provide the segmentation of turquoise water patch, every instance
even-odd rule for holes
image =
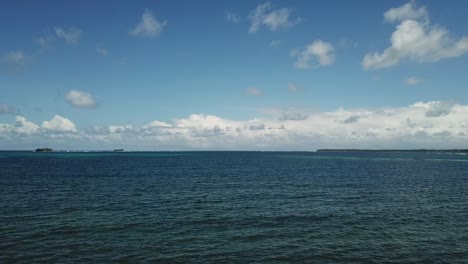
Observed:
[[[279,155],[278,157],[284,158],[301,159],[311,159],[318,160],[322,159],[339,160],[372,160],[379,161],[400,160],[412,160],[415,158],[393,158],[373,157],[366,157],[346,156],[325,156],[319,155],[321,156],[315,155],[306,156],[300,155]]]
[[[462,162],[468,162],[468,159],[447,159],[449,158],[445,159],[436,159],[430,158],[432,159],[426,159],[424,160],[433,161],[447,161]]]
[[[468,157],[465,155],[456,155],[460,158],[454,158],[454,155],[449,153],[438,154],[428,153],[401,153],[397,154],[393,153],[378,153],[382,156],[369,156],[369,153],[353,153],[348,156],[344,155],[336,155],[336,156],[312,154],[308,155],[276,155],[281,158],[300,159],[327,160],[353,160],[360,161],[358,160],[381,161],[412,161],[416,160],[431,161],[449,161],[468,162]]]

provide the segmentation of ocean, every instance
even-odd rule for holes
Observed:
[[[304,152],[109,152],[66,153],[0,152],[0,263],[147,263],[464,263],[468,263],[468,155],[453,155],[448,153]]]

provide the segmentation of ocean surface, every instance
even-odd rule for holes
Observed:
[[[0,152],[0,263],[110,263],[337,263],[468,263],[468,155],[457,155],[430,153],[371,153],[257,152],[190,152],[56,153]]]

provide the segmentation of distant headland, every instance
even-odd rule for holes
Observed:
[[[38,148],[34,150],[36,151],[34,152],[51,152],[54,150],[50,148]]]
[[[120,148],[121,149],[107,150],[56,150],[46,147],[48,148],[38,148],[33,151],[34,152],[124,152],[124,149]]]
[[[421,152],[440,153],[468,153],[468,149],[318,149],[317,152]]]

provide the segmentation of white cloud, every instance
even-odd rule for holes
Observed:
[[[153,121],[144,126],[144,128],[152,128],[167,127],[171,127],[172,125],[168,123],[160,121],[154,120],[156,121]]]
[[[282,29],[286,29],[290,28],[301,21],[301,18],[292,18],[291,15],[293,10],[289,8],[274,9],[269,1],[264,3],[260,4],[249,14],[249,18],[251,22],[251,25],[249,29],[249,33],[256,33],[262,26],[266,26],[272,31],[274,31]]]
[[[461,56],[468,51],[468,37],[457,39],[452,38],[448,30],[440,26],[430,24],[425,8],[417,8],[413,1],[401,7],[389,10],[385,15],[385,19],[390,22],[402,21],[396,28],[391,37],[391,46],[380,53],[376,52],[366,54],[362,62],[363,69],[375,69],[391,67],[403,60],[414,61],[421,63],[428,62],[435,62],[443,59]]]
[[[415,77],[410,77],[406,79],[405,82],[408,85],[414,86],[419,84],[423,81],[419,78]]]
[[[42,122],[42,128],[22,117],[16,117],[16,124],[0,124],[0,137],[10,142],[20,142],[27,141],[39,145],[47,144],[55,146],[61,144],[71,144],[71,149],[111,149],[115,146],[128,146],[134,149],[162,150],[181,149],[207,149],[286,150],[313,150],[319,148],[468,148],[468,106],[445,101],[432,101],[428,102],[418,102],[409,106],[377,109],[337,109],[333,111],[319,111],[307,109],[277,108],[271,109],[262,117],[244,120],[234,120],[212,115],[193,114],[185,118],[175,119],[168,122],[154,121],[140,127],[131,125],[116,125],[85,130],[80,130],[69,120],[56,114],[52,120]]]
[[[468,135],[468,122],[464,116],[468,113],[468,106],[436,101],[434,102],[420,102],[407,107],[378,109],[340,109],[329,112],[322,112],[278,111],[273,119],[265,118],[242,121],[236,121],[208,115],[192,115],[188,118],[175,120],[171,128],[161,128],[158,135],[161,136],[163,131],[170,133],[171,137],[180,137],[192,147],[211,148],[221,146],[225,148],[270,149],[314,149],[320,147],[397,147],[401,148],[416,147],[437,147],[441,148],[466,146],[464,133]],[[412,120],[409,125],[408,119]]]
[[[260,89],[253,87],[249,87],[251,88],[246,89],[246,92],[248,95],[257,96],[263,95],[263,91]]]
[[[51,120],[47,121],[43,121],[42,126],[43,129],[50,130],[60,132],[76,132],[77,130],[75,124],[68,119],[63,117],[59,115],[55,115]]]
[[[325,42],[321,40],[316,40],[310,44],[302,50],[295,49],[291,51],[291,55],[296,58],[295,67],[301,69],[306,69],[311,67],[311,60],[314,60],[314,66],[325,66],[333,64],[335,60],[334,48],[333,48],[332,44]]]
[[[82,34],[82,32],[80,29],[74,28],[65,29],[61,27],[55,27],[54,31],[57,38],[62,39],[66,42],[71,45],[75,45],[78,44]]]
[[[239,23],[241,19],[238,15],[231,13],[227,12],[225,17],[227,21],[232,23],[235,24]]]
[[[52,44],[58,40],[63,40],[68,44],[72,46],[76,46],[79,42],[82,36],[82,30],[75,28],[67,28],[56,26],[48,33],[44,35],[37,38],[36,41],[43,51],[48,50],[52,47]]]
[[[34,123],[29,121],[24,117],[20,116],[16,116],[15,121],[15,126],[16,132],[20,133],[21,134],[25,134],[29,135],[34,133],[38,131],[39,130],[39,126]]]
[[[452,110],[455,105],[453,102],[441,101],[430,101],[428,102],[419,102],[412,105],[410,106],[412,107],[416,107],[421,108],[425,110],[425,116],[428,117],[437,117],[446,115],[450,114]]]
[[[14,124],[0,124],[0,140],[3,141],[2,144],[9,144],[14,148],[16,148],[24,142],[27,146],[48,144],[49,142],[54,144],[59,143],[61,138],[73,140],[78,139],[81,137],[85,138],[86,136],[82,134],[78,136],[76,127],[71,121],[56,114],[51,120],[43,122],[42,127],[28,120],[22,116],[16,116]]]
[[[139,24],[135,26],[135,28],[130,31],[130,34],[137,36],[149,37],[150,38],[156,37],[160,35],[167,23],[167,21],[161,21],[163,22],[158,21],[148,9],[146,9],[142,15],[141,20]]]
[[[251,21],[251,25],[249,29],[249,33],[253,33],[257,32],[263,23],[263,20],[267,11],[271,8],[271,3],[267,2],[266,3],[260,4],[257,6],[255,10],[250,13],[249,18]]]
[[[92,108],[96,107],[96,103],[92,95],[88,93],[80,91],[74,90],[70,90],[65,97],[68,103],[73,106],[83,108]]]
[[[124,133],[133,129],[133,126],[131,125],[128,125],[124,126],[109,126],[108,128],[110,133],[113,134],[119,134]]]
[[[10,64],[20,66],[24,65],[26,62],[26,56],[24,52],[19,50],[15,51],[11,51],[5,54],[4,59],[4,61]]]
[[[429,19],[429,15],[425,7],[417,7],[414,0],[400,7],[396,8],[392,8],[386,12],[385,13],[384,15],[385,21],[390,22],[400,22],[411,19],[414,20],[422,19],[427,20]]]
[[[279,48],[281,44],[281,41],[279,40],[272,40],[270,43],[270,47],[275,48]]]
[[[102,43],[98,43],[97,45],[96,43],[96,52],[102,56],[107,56],[108,54],[108,50]]]
[[[15,123],[13,124],[0,124],[0,139],[3,137],[12,140],[16,137],[27,136],[29,136],[39,131],[40,127],[34,123],[27,120],[25,117],[21,116],[16,116],[15,119]]]
[[[438,101],[420,102],[406,107],[375,109],[339,109],[329,112],[305,111],[290,109],[271,111],[269,117],[246,120],[233,120],[211,115],[196,114],[161,125],[157,122],[150,131],[146,126],[140,129],[133,127],[131,131],[127,131],[127,137],[120,140],[129,140],[147,147],[160,147],[184,149],[295,149],[310,150],[326,147],[348,147],[363,148],[367,147],[382,148],[406,148],[433,147],[444,148],[455,147],[459,148],[465,146],[468,135],[468,122],[466,118],[468,111],[468,106]],[[131,138],[138,138],[137,142]]]
[[[6,104],[4,104],[0,103],[0,114],[17,114],[18,112],[18,110],[14,107],[10,105]]]

